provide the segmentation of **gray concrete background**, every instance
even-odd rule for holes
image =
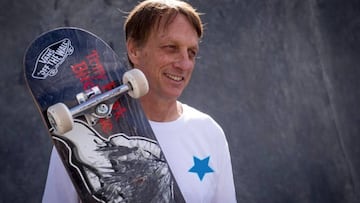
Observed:
[[[354,203],[360,201],[360,111],[358,106],[360,99],[360,56],[360,2],[356,0],[201,0],[189,1],[204,14],[203,19],[206,24],[206,33],[201,46],[200,57],[191,83],[181,100],[210,114],[222,125],[229,141],[238,201],[249,203],[328,202]],[[1,0],[0,5],[0,50],[1,68],[0,129],[2,138],[0,142],[0,157],[2,164],[0,171],[0,202],[40,202],[46,176],[51,144],[43,127],[37,111],[23,81],[22,58],[29,43],[42,32],[61,26],[75,26],[89,30],[107,41],[121,57],[125,56],[124,38],[122,28],[124,14],[119,11],[128,11],[136,4],[137,0],[122,1],[118,0],[40,0],[24,1]]]

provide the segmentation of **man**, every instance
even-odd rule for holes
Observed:
[[[125,23],[126,42],[129,62],[135,68],[142,70],[148,79],[150,89],[148,94],[140,99],[141,104],[148,118],[186,202],[236,202],[234,185],[229,151],[226,139],[222,129],[211,117],[177,100],[189,82],[194,68],[197,54],[199,50],[199,42],[203,34],[202,23],[196,10],[185,2],[174,0],[146,0],[135,7],[130,13]],[[55,150],[53,150],[43,202],[77,202],[77,196]]]

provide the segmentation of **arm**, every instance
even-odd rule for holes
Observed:
[[[235,203],[237,202],[233,177],[231,159],[227,142],[225,139],[224,147],[221,154],[222,154],[223,159],[221,159],[221,170],[216,190],[215,198],[214,202],[220,202]]]
[[[218,149],[216,154],[218,157],[218,162],[219,170],[215,195],[214,196],[213,202],[220,202],[235,203],[237,202],[233,176],[231,158],[227,140],[224,132],[220,125],[214,121],[216,128],[211,131],[217,132],[217,136],[216,147]]]
[[[55,148],[53,148],[51,155],[47,179],[43,196],[42,203],[63,203],[65,202],[70,203],[78,203],[80,202],[76,192],[71,181],[61,160]]]

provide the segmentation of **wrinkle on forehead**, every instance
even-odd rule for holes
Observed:
[[[191,40],[188,42],[192,41],[195,43],[197,48],[200,41],[200,39],[197,34],[196,29],[196,28],[192,26],[191,22],[186,18],[186,16],[180,13],[176,13],[178,14],[171,16],[171,18],[163,19],[161,20],[163,21],[159,21],[159,24],[154,27],[149,35],[149,40],[152,36],[153,37],[163,40],[175,40],[174,37],[182,39],[185,37],[196,36],[196,40]],[[177,28],[181,27],[186,28],[184,27],[188,27],[192,28],[185,34],[182,34],[178,35],[177,31],[170,31],[175,28],[173,27],[176,26]],[[174,24],[176,20],[177,25],[172,25],[173,22]],[[191,38],[187,38],[186,42],[187,41]],[[176,32],[174,33],[168,33],[170,32]]]

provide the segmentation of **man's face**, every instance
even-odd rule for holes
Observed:
[[[135,68],[138,68],[144,72],[148,80],[150,89],[148,95],[159,99],[176,100],[180,95],[189,82],[190,80],[195,63],[195,58],[199,48],[199,38],[195,29],[182,14],[178,14],[172,22],[166,27],[160,25],[158,29],[153,30],[145,44],[130,51],[130,58],[133,63]]]

